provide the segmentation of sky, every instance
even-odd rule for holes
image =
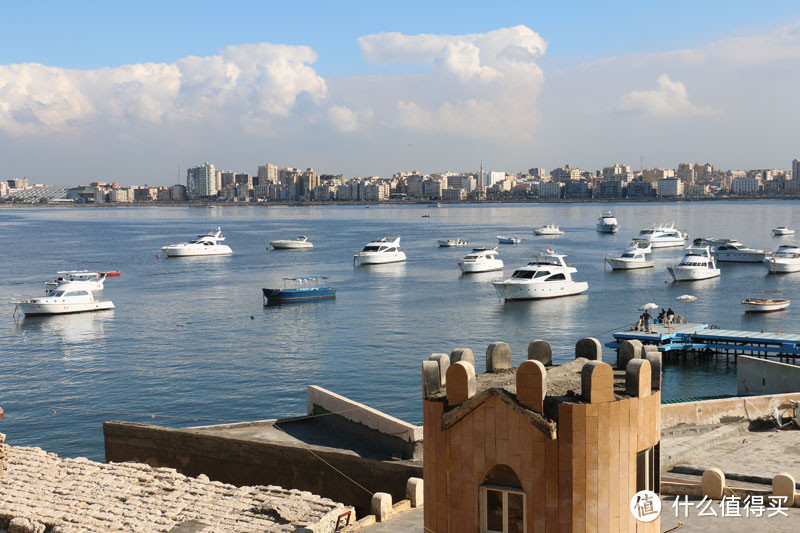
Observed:
[[[65,185],[108,179],[129,185],[164,185],[185,181],[185,168],[208,161],[223,169],[254,173],[265,162],[351,176],[388,176],[403,169],[433,172],[485,169],[517,172],[533,167],[552,168],[566,164],[592,170],[616,163],[674,168],[681,162],[709,162],[720,169],[787,168],[800,154],[800,7],[797,1],[751,2],[421,2],[313,1],[301,2],[0,2],[0,180],[27,176],[31,182]]]

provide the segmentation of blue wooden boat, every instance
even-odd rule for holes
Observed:
[[[327,276],[309,276],[305,277],[284,277],[284,289],[274,289],[262,288],[264,305],[271,305],[290,302],[331,298],[335,298],[336,290],[334,287],[325,286],[324,283],[328,278]]]

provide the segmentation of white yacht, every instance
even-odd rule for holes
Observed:
[[[385,237],[369,242],[362,250],[354,253],[354,264],[364,265],[373,264],[382,264],[406,261],[406,254],[398,249],[400,241],[400,237]]]
[[[685,232],[675,229],[671,222],[666,224],[658,224],[641,230],[638,235],[633,237],[633,241],[649,242],[654,249],[659,248],[684,246],[688,236]]]
[[[439,247],[462,247],[467,245],[469,242],[461,239],[446,239],[442,240],[438,240],[437,243]]]
[[[777,236],[794,235],[796,231],[785,226],[780,226],[778,227],[773,229],[771,233],[775,236]]]
[[[499,296],[507,301],[554,298],[558,297],[576,295],[588,290],[588,283],[572,280],[572,274],[578,272],[574,267],[570,267],[563,261],[566,255],[557,253],[549,249],[544,253],[536,256],[534,260],[514,271],[510,278],[494,281],[493,284]]]
[[[58,271],[58,276],[55,280],[45,281],[45,294],[47,295],[56,290],[75,290],[102,291],[104,287],[104,282],[107,277],[112,277],[121,275],[119,271],[100,272],[83,271]]]
[[[784,244],[779,246],[776,252],[770,255],[763,260],[764,263],[770,273],[787,273],[800,271],[800,246],[793,244]]]
[[[309,249],[313,248],[313,243],[309,242],[307,236],[299,236],[293,239],[276,240],[268,242],[273,249]]]
[[[687,247],[683,258],[678,264],[668,267],[668,270],[675,281],[692,281],[720,277],[721,271],[716,267],[716,263],[710,252],[709,246],[702,247],[690,246]]]
[[[74,290],[65,290],[59,289],[53,291],[44,297],[26,299],[15,302],[16,306],[26,315],[53,315],[113,309],[114,305],[109,299],[95,299],[91,291],[86,289]]]
[[[459,259],[458,263],[463,273],[478,273],[502,270],[504,266],[503,262],[500,258],[496,248],[474,248],[471,253]]]
[[[620,230],[620,225],[610,210],[601,214],[596,226],[597,231],[601,233],[616,233]]]
[[[554,223],[551,223],[533,230],[533,233],[539,236],[555,236],[562,235],[565,233],[560,230],[559,226]]]
[[[612,270],[627,270],[645,268],[650,268],[654,266],[654,261],[651,259],[652,247],[650,243],[638,241],[632,241],[619,257],[606,256],[605,261],[611,266]]]
[[[217,227],[212,231],[206,234],[198,235],[197,239],[189,242],[174,244],[162,247],[161,250],[168,257],[208,256],[219,255],[231,255],[232,251],[230,247],[219,243],[225,239],[221,232],[221,228]]]
[[[729,239],[716,245],[713,250],[714,256],[718,262],[762,262],[766,256],[766,251],[762,249],[755,249],[747,247],[735,239]]]

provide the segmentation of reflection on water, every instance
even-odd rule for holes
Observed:
[[[24,335],[38,334],[57,337],[62,343],[73,344],[102,339],[104,335],[104,326],[114,317],[114,309],[103,311],[46,316],[26,316],[21,318],[16,322],[18,330]]]

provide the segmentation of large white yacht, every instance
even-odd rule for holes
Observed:
[[[104,287],[104,282],[107,277],[112,277],[121,275],[119,271],[100,272],[83,271],[58,271],[58,276],[55,280],[45,281],[45,295],[49,294],[55,290],[77,290],[102,291]]]
[[[684,257],[678,264],[668,267],[668,270],[675,281],[692,281],[712,278],[720,276],[721,272],[716,266],[716,263],[710,252],[709,246],[702,247],[690,246],[686,248]]]
[[[588,283],[572,280],[572,274],[577,272],[576,268],[567,266],[564,260],[565,255],[557,253],[549,249],[544,253],[539,255],[526,265],[515,270],[511,277],[506,279],[493,281],[493,285],[500,297],[507,301],[541,299],[576,295],[588,290]]]
[[[716,245],[713,252],[715,257],[718,262],[762,262],[766,256],[766,251],[762,249],[757,249],[749,248],[740,242],[734,239],[729,239]]]
[[[538,236],[557,236],[565,234],[559,227],[556,223],[551,223],[544,226],[534,229],[533,233]]]
[[[770,273],[787,273],[800,271],[800,247],[796,244],[784,244],[779,246],[776,252],[770,255],[763,260],[764,263]]]
[[[53,291],[44,297],[26,299],[15,302],[16,306],[26,315],[50,315],[74,313],[112,309],[114,305],[109,299],[95,299],[91,291],[83,289],[79,290],[58,290]]]
[[[635,241],[649,242],[654,249],[659,248],[684,246],[685,242],[688,237],[686,233],[674,228],[674,224],[670,223],[664,224],[657,224],[641,230],[633,239]]]
[[[208,256],[219,255],[231,255],[232,251],[230,247],[219,243],[225,239],[221,231],[221,227],[216,227],[214,230],[206,234],[200,234],[196,240],[183,243],[174,244],[162,247],[161,250],[168,257]]]
[[[406,255],[403,251],[399,250],[400,237],[384,237],[370,242],[360,251],[354,253],[354,264],[364,265],[373,264],[382,264],[406,261]]]
[[[650,243],[638,241],[632,241],[619,257],[606,256],[605,261],[611,266],[612,270],[627,270],[654,267],[654,262],[651,258],[652,247]]]
[[[500,258],[496,248],[474,248],[471,253],[459,259],[458,263],[463,273],[478,273],[502,270],[504,266],[503,262]]]
[[[619,231],[620,225],[615,217],[611,211],[606,212],[602,213],[598,220],[596,227],[597,231],[603,233],[615,233]]]
[[[269,244],[274,249],[309,249],[313,248],[313,243],[310,242],[306,236],[299,236],[293,239],[287,239],[270,241]]]

